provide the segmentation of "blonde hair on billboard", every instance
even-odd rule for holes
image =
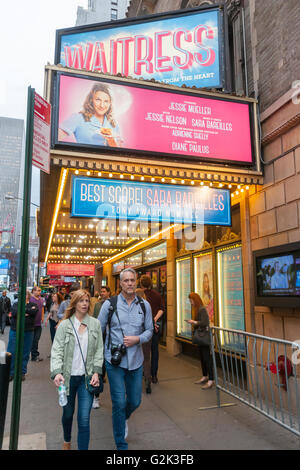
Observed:
[[[89,122],[95,113],[93,102],[93,98],[96,93],[100,91],[108,95],[110,99],[110,105],[109,109],[106,114],[107,119],[113,128],[117,127],[116,126],[116,122],[113,117],[113,113],[112,96],[110,90],[108,86],[102,83],[96,83],[92,88],[86,98],[83,106],[83,110],[81,112],[85,121]]]

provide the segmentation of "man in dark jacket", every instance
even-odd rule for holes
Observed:
[[[25,376],[27,372],[27,366],[29,359],[33,339],[35,324],[35,319],[37,314],[39,310],[37,304],[30,301],[31,294],[28,290],[26,297],[25,314],[24,341],[23,353],[22,368],[22,380],[25,380]],[[7,351],[11,353],[12,357],[10,371],[10,380],[13,380],[14,376],[15,359],[16,337],[16,331],[18,308],[18,302],[15,302],[12,307],[11,326],[9,337],[9,341]]]
[[[2,295],[0,298],[0,321],[1,333],[4,334],[4,330],[5,330],[7,316],[10,312],[11,308],[11,302],[7,294],[6,290],[5,289],[2,293]]]
[[[140,285],[144,292],[146,299],[149,303],[151,307],[153,319],[153,323],[154,327],[153,334],[151,341],[151,377],[152,383],[156,384],[158,381],[157,375],[158,371],[159,353],[159,332],[160,320],[164,312],[164,305],[162,296],[158,292],[153,289],[152,282],[150,276],[146,275],[142,275],[140,279]],[[151,394],[150,376],[148,377],[145,373],[146,387],[146,392]],[[146,361],[149,360],[150,350],[148,351],[146,350]],[[145,363],[145,371],[149,370],[149,366]],[[150,349],[150,342],[147,347]],[[148,371],[147,375],[150,373]]]

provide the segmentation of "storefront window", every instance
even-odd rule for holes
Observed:
[[[125,268],[126,268],[133,267],[131,268],[137,267],[142,265],[142,253],[139,253],[135,255],[127,258],[125,260]]]
[[[177,335],[188,339],[192,339],[192,332],[191,325],[185,321],[191,319],[191,307],[190,302],[188,297],[191,291],[191,280],[190,265],[191,261],[189,256],[188,258],[180,259],[176,261],[176,282],[177,304]]]
[[[118,262],[113,264],[113,274],[120,273],[124,268],[124,260]]]
[[[213,273],[212,254],[210,251],[209,253],[205,253],[195,256],[194,261],[194,274],[195,292],[199,294],[208,312],[210,321],[210,325],[214,323],[214,311],[213,288]]]
[[[158,245],[145,250],[144,249],[143,256],[143,262],[144,264],[156,262],[157,261],[163,259],[167,257],[167,246],[166,242],[165,242]]]
[[[245,330],[244,307],[243,284],[242,261],[242,255],[241,246],[236,245],[218,250],[217,255],[218,283],[219,313],[219,327],[224,328],[238,330]],[[244,345],[242,342],[238,344],[232,341],[230,335],[224,334],[222,337],[222,344],[230,349],[244,351]]]

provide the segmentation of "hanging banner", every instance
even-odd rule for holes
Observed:
[[[47,263],[47,275],[58,276],[94,276],[95,270],[95,265],[82,264],[54,263]]]
[[[32,164],[41,170],[49,174],[50,172],[50,150],[51,118],[51,107],[49,103],[45,101],[42,97],[35,92],[34,95],[34,112],[33,135]]]
[[[125,20],[62,30],[57,30],[57,36],[55,62],[67,67],[95,72],[108,73],[112,75],[120,74],[134,78],[154,79],[161,82],[169,84],[219,88],[223,86],[222,68],[223,58],[223,21],[221,11],[216,7],[185,12],[163,14],[141,19]]]
[[[141,154],[169,156],[173,159],[187,158],[196,160],[247,166],[253,165],[252,138],[252,102],[221,95],[202,95],[187,91],[159,89],[117,80],[99,79],[92,77],[58,73],[57,78],[55,102],[56,116],[53,123],[55,136],[54,144],[66,145],[70,148],[75,147],[100,149],[125,153],[129,151]]]
[[[93,178],[73,176],[72,185],[72,202],[71,217],[79,217],[116,219],[116,218],[139,221],[182,223],[189,224],[194,223],[210,225],[231,226],[231,210],[230,191],[223,189],[162,184],[156,184]]]

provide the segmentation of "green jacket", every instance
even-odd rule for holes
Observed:
[[[50,363],[51,379],[54,379],[57,374],[62,374],[65,380],[67,395],[69,395],[69,386],[74,352],[75,342],[77,340],[72,326],[69,320],[63,320],[57,329],[51,351],[51,359]],[[103,356],[103,347],[102,332],[100,322],[96,319],[88,315],[87,314],[82,323],[88,327],[88,346],[86,363],[86,367],[88,375],[91,375],[95,373],[102,374]],[[74,314],[71,318],[71,320],[74,326]]]

